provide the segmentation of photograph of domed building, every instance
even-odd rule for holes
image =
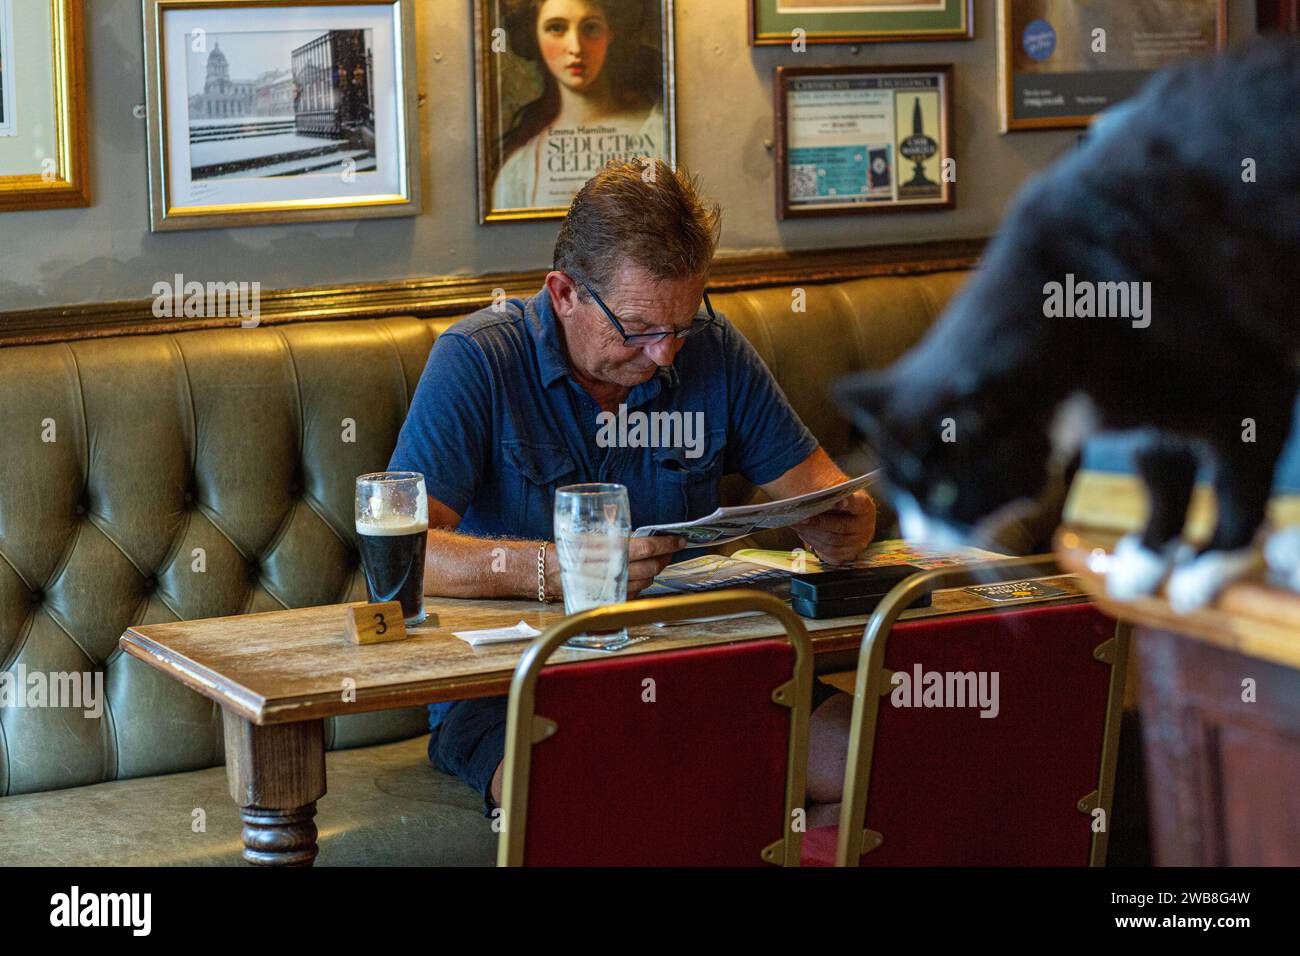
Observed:
[[[192,119],[221,119],[260,116],[293,115],[294,110],[294,86],[292,73],[288,70],[271,69],[252,80],[231,78],[228,60],[217,42],[207,57],[207,68],[203,92],[190,97],[189,114]]]
[[[189,47],[187,68],[192,180],[365,172],[376,168],[371,38],[368,30],[291,31],[210,34],[195,38]]]

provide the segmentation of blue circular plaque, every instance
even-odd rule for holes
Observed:
[[[1022,36],[1022,42],[1023,48],[1028,56],[1037,61],[1041,61],[1050,57],[1056,48],[1057,40],[1057,34],[1052,25],[1043,19],[1033,21],[1026,26]]]

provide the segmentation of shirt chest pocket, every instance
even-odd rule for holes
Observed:
[[[521,536],[549,539],[552,533],[554,497],[557,488],[577,481],[577,469],[570,451],[562,444],[516,441],[503,442],[503,457],[506,467],[506,496],[505,509],[508,520]]]
[[[702,447],[695,449],[668,447],[654,449],[653,454],[657,478],[659,505],[662,510],[655,523],[696,519],[705,516],[720,505],[720,486],[724,467],[725,431],[718,430],[705,434]]]

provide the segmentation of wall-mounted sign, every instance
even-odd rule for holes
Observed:
[[[908,67],[778,67],[776,71],[776,185],[778,218],[949,208],[955,204],[955,167],[952,161],[952,65]]]
[[[1088,126],[1094,114],[1134,94],[1155,71],[1183,59],[1214,52],[1226,43],[1226,0],[998,0],[1000,110],[1002,131]]]

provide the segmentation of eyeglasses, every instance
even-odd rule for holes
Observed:
[[[662,341],[670,335],[675,339],[682,339],[696,334],[715,322],[717,318],[707,292],[703,295],[704,313],[697,313],[690,326],[678,330],[627,335],[619,320],[598,295],[588,284],[579,280],[579,284],[588,292],[613,325],[623,340],[625,347],[633,348],[651,345]]]

